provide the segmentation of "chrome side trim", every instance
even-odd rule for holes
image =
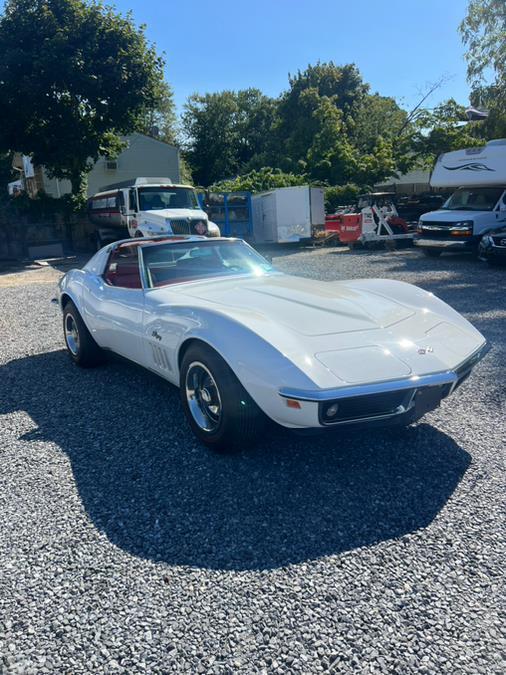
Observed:
[[[284,398],[306,401],[318,402],[381,393],[400,391],[406,389],[445,385],[450,383],[454,388],[461,376],[459,372],[470,369],[483,358],[490,349],[490,345],[486,341],[484,344],[452,370],[437,373],[375,383],[341,387],[339,388],[314,390],[304,390],[287,387],[281,388],[278,393]]]

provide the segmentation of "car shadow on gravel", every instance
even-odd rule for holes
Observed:
[[[177,390],[145,370],[115,360],[96,370],[81,370],[72,365],[63,350],[22,358],[0,367],[0,414],[25,410],[37,427],[20,440],[56,443],[71,461],[76,487],[91,522],[121,549],[146,559],[202,568],[245,570],[271,569],[394,539],[429,525],[451,496],[470,463],[470,456],[445,434],[426,423],[397,432],[336,433],[315,437],[297,437],[276,428],[259,440],[258,447],[232,456],[215,455],[197,444],[184,420]]]

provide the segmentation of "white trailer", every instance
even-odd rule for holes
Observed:
[[[481,147],[464,149],[443,154],[438,158],[431,177],[431,183],[433,187],[457,188],[440,209],[422,215],[418,223],[417,236],[414,243],[430,256],[438,256],[445,251],[476,252],[483,236],[504,226],[506,222],[506,139],[496,139]]]
[[[310,239],[312,235],[312,227],[323,227],[325,222],[324,195],[324,189],[307,186],[298,186],[275,189],[252,196],[252,214],[254,239],[256,243],[295,243],[305,239]]]

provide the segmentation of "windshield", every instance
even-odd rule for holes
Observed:
[[[214,241],[190,242],[146,245],[142,247],[142,254],[146,273],[150,287],[158,287],[173,284],[222,276],[244,275],[261,276],[273,270],[272,266],[261,256],[248,245],[241,241],[221,241]]]
[[[141,211],[168,209],[198,209],[199,205],[194,190],[190,188],[166,186],[153,186],[153,187],[138,188],[139,200],[139,207]]]
[[[460,188],[456,190],[441,208],[447,210],[492,211],[496,205],[503,191],[503,188],[497,188],[480,187],[476,188]]]

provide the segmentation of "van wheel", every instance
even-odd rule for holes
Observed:
[[[201,343],[191,345],[183,356],[180,372],[180,396],[185,413],[194,434],[205,445],[218,452],[225,453],[233,452],[250,445],[261,434],[266,418],[241,384],[231,369],[218,353],[208,346]]]
[[[424,255],[428,257],[435,258],[440,257],[442,253],[442,251],[438,249],[430,249],[424,248],[423,251]]]

